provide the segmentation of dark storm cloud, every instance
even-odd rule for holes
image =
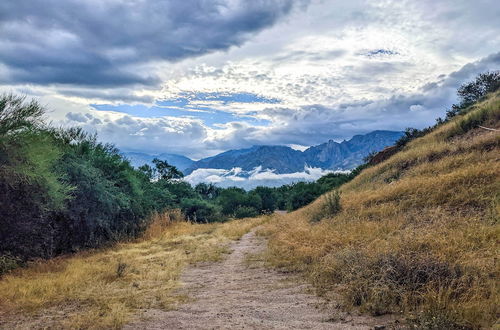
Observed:
[[[205,0],[155,0],[135,1],[115,0],[111,1],[91,0],[47,0],[43,1],[23,0],[2,0],[0,4],[0,63],[7,67],[9,73],[2,78],[1,83],[69,84],[82,85],[110,86],[136,84],[149,85],[158,83],[157,78],[139,73],[138,65],[157,60],[175,61],[243,44],[250,34],[272,25],[293,8],[294,0],[251,1],[241,0],[232,1],[228,0],[209,1]]]

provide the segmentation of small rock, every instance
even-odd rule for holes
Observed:
[[[374,330],[382,330],[386,329],[386,326],[380,325],[376,325],[378,326],[374,326]]]

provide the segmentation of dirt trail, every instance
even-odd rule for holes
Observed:
[[[371,329],[381,324],[383,320],[361,316],[354,316],[329,309],[329,314],[320,299],[308,292],[310,287],[297,281],[293,276],[267,269],[246,261],[246,255],[260,252],[265,249],[265,240],[255,235],[253,230],[231,245],[232,253],[222,262],[195,266],[186,270],[181,279],[183,286],[178,293],[188,295],[192,300],[171,311],[150,310],[145,313],[145,320],[127,325],[124,329],[294,329]]]

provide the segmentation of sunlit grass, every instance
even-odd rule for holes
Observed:
[[[141,310],[149,308],[170,309],[187,298],[175,295],[174,290],[178,285],[180,274],[187,264],[205,261],[218,261],[228,252],[227,245],[230,241],[239,238],[253,227],[263,222],[266,218],[246,219],[224,223],[206,224],[194,224],[179,220],[181,216],[177,212],[164,215],[157,215],[142,239],[135,242],[119,244],[111,248],[100,251],[82,253],[74,256],[60,258],[35,264],[6,276],[0,280],[0,311],[6,315],[15,319],[17,315],[35,315],[53,307],[67,311],[62,318],[60,314],[54,315],[54,319],[44,319],[55,327],[90,328],[119,328]]]
[[[496,93],[465,116],[459,117],[422,138],[413,141],[402,151],[380,164],[365,170],[351,182],[341,187],[341,211],[317,223],[313,221],[325,201],[322,197],[307,207],[267,223],[260,232],[270,238],[268,260],[271,265],[303,273],[314,285],[320,294],[339,293],[346,308],[356,308],[374,315],[389,313],[402,313],[419,327],[440,329],[492,327],[499,314],[500,296],[497,282],[500,275],[498,260],[500,229],[500,134],[476,127],[478,123],[490,127],[500,128],[500,93]]]

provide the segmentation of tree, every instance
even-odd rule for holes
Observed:
[[[42,117],[46,111],[36,101],[26,102],[24,97],[15,96],[12,94],[5,95],[5,94],[0,97],[0,136],[5,134],[36,127],[43,123]]]
[[[156,174],[156,169],[151,167],[149,164],[144,164],[137,169],[144,174],[149,180],[153,180],[155,178]]]
[[[170,181],[174,179],[180,179],[184,177],[183,173],[176,168],[175,166],[168,164],[168,162],[167,161],[163,161],[157,158],[156,158],[152,161],[156,168],[156,172],[159,179],[163,180]]]
[[[260,196],[254,192],[247,193],[244,189],[239,188],[235,187],[232,187],[222,190],[217,200],[222,209],[222,213],[226,215],[233,216],[235,215],[236,211],[239,207],[246,207],[243,213],[248,214],[248,208],[251,208],[258,214],[262,208],[262,202]]]
[[[500,71],[496,71],[492,72],[486,72],[478,75],[474,81],[464,84],[458,89],[457,93],[460,99],[462,106],[468,106],[476,102],[481,98],[488,94],[497,90],[500,88]]]
[[[195,190],[202,198],[211,200],[216,198],[220,195],[221,188],[218,187],[211,183],[207,184],[208,183],[200,183],[195,186]]]
[[[492,72],[487,72],[479,74],[475,79],[476,80],[461,85],[457,92],[460,103],[452,105],[451,109],[446,112],[446,119],[448,120],[461,113],[462,111],[488,94],[497,91],[500,87],[500,71],[494,71]]]
[[[338,187],[347,182],[351,179],[350,174],[338,173],[330,173],[326,175],[317,180],[317,183],[322,186],[321,191],[324,192],[331,190]]]
[[[235,211],[237,207],[244,204],[245,197],[246,193],[244,189],[233,187],[229,187],[231,188],[224,189],[220,194],[217,200],[219,204],[222,208],[222,213],[226,215],[232,215]]]
[[[272,212],[276,209],[277,205],[278,197],[276,192],[273,188],[260,186],[255,188],[252,192],[256,194],[260,197],[261,201],[261,211],[266,212]]]
[[[304,206],[310,203],[316,199],[321,193],[318,189],[317,183],[312,183],[298,182],[292,186],[289,196],[287,208],[289,210],[295,210]]]
[[[205,223],[219,221],[224,220],[221,216],[219,207],[212,203],[205,200],[194,198],[185,198],[181,200],[180,206],[183,213],[188,220],[195,222],[200,222]]]

